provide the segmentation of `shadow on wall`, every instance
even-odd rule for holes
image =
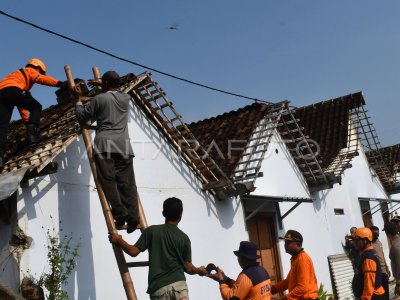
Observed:
[[[96,294],[94,268],[92,245],[92,235],[90,217],[90,191],[94,188],[90,184],[91,172],[89,164],[86,158],[86,152],[85,147],[82,141],[76,141],[68,146],[66,151],[59,154],[56,159],[59,165],[58,172],[47,177],[43,177],[37,178],[30,182],[29,186],[22,186],[24,191],[24,201],[25,205],[19,213],[26,214],[29,220],[36,218],[40,215],[44,215],[47,218],[51,216],[56,217],[56,213],[61,223],[60,227],[62,231],[60,238],[65,235],[72,236],[71,246],[80,242],[79,255],[77,259],[77,265],[74,270],[68,281],[68,286],[64,288],[73,299],[75,291],[78,287],[77,299],[96,299]],[[36,208],[42,209],[46,207],[37,205],[35,209],[35,204],[46,196],[47,200],[53,201],[57,201],[54,190],[50,190],[57,184],[58,212],[50,211],[44,211],[37,212]],[[45,228],[45,230],[49,229],[51,232],[52,228]]]
[[[20,279],[19,268],[19,264],[16,260],[13,254],[13,249],[10,248],[10,240],[16,229],[17,225],[17,205],[16,207],[17,200],[16,193],[4,200],[0,201],[1,216],[0,221],[0,284],[9,287],[16,292],[19,292],[19,285]],[[4,213],[7,211],[6,215]]]
[[[220,202],[213,197],[213,195],[208,192],[203,191],[201,183],[197,176],[186,163],[184,159],[180,157],[180,153],[170,143],[154,124],[138,106],[134,102],[130,113],[130,118],[134,120],[146,135],[151,142],[156,146],[158,151],[163,154],[175,169],[181,174],[184,179],[200,197],[204,199],[209,217],[212,213],[218,220],[223,228],[229,228],[234,224],[233,219],[240,206],[240,201],[235,198],[230,198]],[[134,139],[135,134],[134,132],[130,134],[131,139]]]
[[[90,193],[93,188],[90,184],[91,172],[90,166],[87,159],[85,146],[81,138],[79,142],[75,142],[70,145],[65,153],[60,154],[57,158],[59,165],[59,172],[52,176],[57,181],[62,181],[58,186],[59,212],[59,217],[64,234],[69,234],[73,236],[72,244],[74,245],[80,242],[79,254],[75,271],[69,280],[69,284],[66,290],[72,299],[74,296],[76,288],[78,288],[77,299],[96,299],[96,293],[92,241],[93,239],[90,216]],[[101,210],[99,214],[101,217]]]

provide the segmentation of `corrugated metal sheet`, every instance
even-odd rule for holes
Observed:
[[[351,283],[354,275],[354,271],[353,266],[351,261],[346,254],[340,254],[338,255],[334,255],[328,256],[329,267],[331,276],[332,285],[334,293],[338,299],[342,300],[351,299],[355,299],[352,290],[352,285]]]

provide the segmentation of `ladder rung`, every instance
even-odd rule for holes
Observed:
[[[314,175],[313,177],[318,178],[324,178],[327,176],[323,175]],[[312,179],[312,177],[309,177],[308,179]]]
[[[324,173],[322,172],[322,175],[316,175],[316,173],[317,173],[321,174],[321,171],[317,170],[312,170],[317,172],[313,173],[315,172],[305,171],[303,172],[304,174],[311,175],[315,177],[325,177]]]
[[[258,150],[260,151],[256,151],[249,153],[242,154],[242,156],[246,156],[254,154],[261,153],[265,152],[267,150]]]
[[[257,174],[256,173],[248,174],[247,176],[238,178],[234,178],[233,180],[234,182],[246,180],[261,177],[263,177],[263,173],[261,172]]]
[[[271,134],[269,134],[267,135],[262,136],[249,139],[248,141],[253,141],[262,139],[274,136]]]
[[[177,117],[170,119],[169,119],[167,123],[173,124],[172,123],[174,122],[181,119],[180,118],[178,115]]]
[[[159,106],[154,107],[155,110],[161,110],[167,107],[169,107],[171,106],[167,103],[164,104]],[[172,101],[171,104],[172,106]]]
[[[285,121],[281,123],[280,123],[276,126],[282,126],[295,123],[295,121],[293,120],[289,120],[291,121]],[[296,122],[299,122],[300,120],[301,119],[296,119]]]
[[[154,101],[154,103],[157,99],[162,98],[162,95],[158,94],[159,95],[151,96],[147,95],[143,95],[143,98],[148,101],[150,102]]]
[[[255,170],[260,168],[258,167],[251,167],[249,168],[243,169],[235,171],[235,173],[244,173],[250,170]]]
[[[126,264],[128,268],[133,267],[142,267],[149,266],[149,262],[147,261],[141,261],[137,262],[132,262],[126,263]]]
[[[263,132],[269,131],[276,128],[276,126],[272,127],[265,128],[264,130],[259,130],[252,132],[252,134],[265,133]]]
[[[237,165],[245,164],[253,162],[256,162],[260,160],[261,159],[254,159],[250,160],[244,161],[237,163]]]

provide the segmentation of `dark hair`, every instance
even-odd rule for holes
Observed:
[[[118,73],[114,71],[108,71],[103,74],[102,79],[103,82],[107,82],[108,86],[113,88],[117,88],[119,87],[121,82],[120,77]]]
[[[171,197],[167,199],[166,199],[163,204],[163,215],[167,221],[177,221],[181,218],[183,210],[183,205],[181,200],[175,197]]]
[[[379,231],[379,228],[376,226],[371,226],[370,229],[372,231]]]
[[[396,235],[398,232],[396,225],[392,222],[387,222],[389,223],[385,223],[384,227],[384,231],[389,235]]]

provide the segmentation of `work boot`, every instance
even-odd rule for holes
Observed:
[[[28,124],[26,125],[27,133],[27,140],[30,145],[39,143],[40,142],[44,139],[43,138],[40,134],[40,130],[37,125],[33,124]]]
[[[119,230],[123,229],[123,225],[124,226],[126,221],[124,220],[126,219],[121,218],[123,219],[115,219],[115,226],[117,230]]]
[[[138,228],[139,222],[137,221],[127,221],[127,233],[129,234],[133,232]]]

